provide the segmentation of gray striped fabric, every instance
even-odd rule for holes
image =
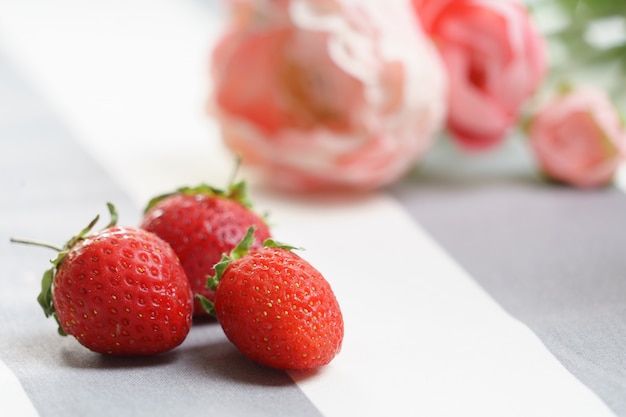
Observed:
[[[459,263],[498,302],[511,314],[529,326],[568,370],[599,395],[617,415],[626,416],[626,255],[626,195],[614,188],[586,191],[539,182],[526,163],[513,159],[509,167],[494,169],[487,181],[471,170],[462,171],[464,162],[452,159],[437,161],[436,169],[429,164],[414,177],[395,187],[394,193],[412,215]]]

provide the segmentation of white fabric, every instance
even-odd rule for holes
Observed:
[[[10,410],[14,415],[24,417],[35,417],[39,415],[28,398],[15,374],[8,368],[2,360],[0,360],[0,403],[5,411]]]

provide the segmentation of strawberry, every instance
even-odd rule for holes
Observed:
[[[208,279],[207,286],[216,289],[214,302],[199,297],[206,310],[215,315],[228,339],[249,359],[273,368],[298,370],[312,370],[327,364],[340,352],[344,331],[343,317],[338,303],[331,287],[321,273],[305,260],[292,251],[292,247],[267,239],[262,248],[249,251],[254,231],[251,227],[238,246],[231,252],[230,256],[224,255],[220,263],[215,266],[216,275]]]
[[[170,244],[180,259],[191,285],[194,295],[200,294],[211,301],[214,297],[214,292],[206,287],[207,276],[215,274],[213,266],[220,261],[222,254],[230,252],[244,236],[248,227],[255,225],[257,232],[253,247],[260,247],[264,239],[270,237],[270,230],[262,217],[252,211],[252,206],[247,196],[245,181],[230,185],[225,191],[203,184],[193,188],[183,187],[174,192],[157,197],[151,200],[146,208],[144,218],[140,227],[156,234]],[[194,315],[198,317],[207,315],[197,300],[194,307]]]
[[[60,334],[74,336],[80,344],[95,352],[111,355],[145,355],[161,353],[172,349],[184,341],[191,327],[193,302],[191,289],[183,269],[177,257],[169,245],[157,236],[139,228],[116,226],[117,214],[113,205],[108,204],[112,221],[100,232],[89,234],[99,217],[95,218],[89,225],[60,248],[51,268],[44,273],[41,292],[38,299],[47,317],[52,316],[58,321]],[[16,242],[37,243],[23,240],[11,239]]]

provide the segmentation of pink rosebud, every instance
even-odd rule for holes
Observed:
[[[619,165],[626,154],[626,132],[616,109],[603,91],[587,86],[566,92],[552,99],[536,112],[531,119],[528,132],[532,149],[543,172],[551,179],[583,188],[602,186],[611,182]]]
[[[445,70],[436,50],[421,30],[408,1],[350,0],[233,0],[235,16],[228,32],[219,41],[212,55],[212,72],[214,87],[212,109],[220,124],[226,145],[242,158],[242,164],[255,168],[273,185],[294,190],[308,190],[337,188],[372,189],[390,184],[404,175],[427,149],[442,127],[446,109]]]
[[[542,80],[545,70],[545,55],[543,39],[535,28],[526,9],[520,2],[502,0],[412,0],[426,32],[434,39],[447,66],[449,77],[449,105],[447,127],[455,139],[466,148],[479,150],[491,147],[500,142],[517,121],[520,108],[535,91]]]

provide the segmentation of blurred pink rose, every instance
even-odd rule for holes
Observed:
[[[561,94],[548,102],[533,115],[528,132],[532,149],[542,170],[549,178],[583,188],[602,186],[611,182],[619,165],[623,161],[626,154],[626,132],[616,109],[604,92],[592,87],[578,87],[580,88]]]
[[[430,40],[422,33],[408,1],[351,0],[235,0],[230,2],[235,12],[229,30],[219,41],[212,55],[213,96],[212,109],[220,124],[226,145],[241,157],[244,165],[255,167],[273,185],[296,190],[308,190],[338,188],[371,189],[391,184],[405,174],[426,150],[442,127],[446,109],[445,70]]]
[[[517,120],[520,107],[534,93],[541,81],[545,70],[545,56],[543,39],[534,27],[525,7],[516,1],[497,0],[411,0],[426,31],[435,41],[447,66],[449,75],[449,105],[447,127],[455,139],[466,148],[479,150],[494,146],[502,140]]]

